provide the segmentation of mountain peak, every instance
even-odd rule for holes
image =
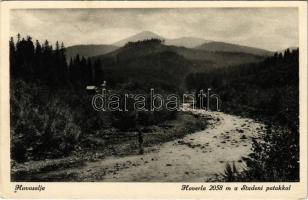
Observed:
[[[125,39],[119,41],[113,44],[113,45],[118,46],[123,46],[127,43],[130,42],[134,42],[142,40],[151,39],[155,38],[156,39],[164,39],[163,37],[153,32],[149,31],[143,31],[139,33]]]
[[[159,35],[153,32],[149,31],[143,31],[135,35],[151,35],[161,37]]]

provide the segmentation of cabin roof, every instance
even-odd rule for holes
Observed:
[[[87,91],[88,90],[92,90],[96,89],[96,86],[86,86]]]

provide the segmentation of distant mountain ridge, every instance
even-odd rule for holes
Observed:
[[[183,37],[171,39],[170,38],[166,38],[150,31],[144,31],[139,33],[119,41],[112,44],[113,45],[120,47],[124,46],[125,44],[129,42],[133,42],[140,41],[148,39],[154,39],[152,38],[164,40],[166,45],[169,45],[182,47],[193,48],[197,46],[206,43],[211,41],[209,41],[204,39],[193,37]]]
[[[78,54],[82,57],[83,55],[85,58],[90,57],[96,56],[98,55],[102,55],[113,51],[119,48],[113,45],[107,45],[101,44],[103,45],[77,45],[71,46],[66,48],[66,56],[68,60],[69,60],[74,57]]]
[[[224,53],[241,53],[246,54],[242,56],[250,55],[261,56],[268,56],[273,55],[273,52],[258,48],[251,47],[221,42],[212,41],[194,37],[183,37],[172,39],[168,39],[150,31],[144,31],[109,45],[101,44],[103,45],[77,45],[69,47],[66,50],[67,59],[76,56],[78,54],[85,57],[93,57],[107,54],[114,51],[123,46],[129,42],[143,41],[149,39],[158,39],[163,40],[165,45],[170,47],[176,47],[172,49],[180,54],[189,55],[190,58],[193,57],[197,59],[205,60],[209,56],[202,57],[204,53],[200,51],[207,52],[207,56],[211,53],[221,54]]]
[[[185,83],[183,81],[188,74],[196,72],[203,72],[215,68],[222,68],[232,66],[259,62],[264,60],[265,56],[260,56],[239,52],[210,52],[191,48],[172,46],[167,45],[157,40],[146,40],[138,42],[133,42],[104,55],[95,56],[90,59],[94,62],[97,62],[101,64],[101,71],[108,75],[105,80],[111,85],[119,85],[132,82],[137,82],[144,87],[150,87],[163,86],[164,89],[177,87],[184,88]]]
[[[223,42],[209,42],[196,47],[195,49],[206,51],[215,52],[239,52],[257,55],[262,56],[269,56],[273,54],[273,52],[266,50],[258,48],[245,46],[234,44],[227,43]]]
[[[191,37],[179,37],[181,38],[171,39],[167,39],[165,42],[166,45],[178,46],[179,47],[194,48],[198,46],[198,45],[205,44],[212,41],[208,40],[206,40],[201,38]]]
[[[171,46],[164,44],[158,44],[154,45],[142,46],[137,46],[133,47],[127,46],[121,47],[111,52],[103,55],[96,56],[91,59],[98,59],[102,61],[106,60],[118,62],[119,60],[123,60],[138,59],[138,57],[146,56],[159,53],[166,52],[172,52],[177,54],[181,56],[186,59],[194,62],[196,66],[212,67],[221,67],[237,65],[258,62],[264,59],[266,57],[257,55],[240,52],[217,52],[205,51],[197,49],[182,47],[175,46]]]

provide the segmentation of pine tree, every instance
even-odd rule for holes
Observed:
[[[92,85],[94,84],[93,77],[93,70],[92,63],[90,58],[88,58],[87,61],[87,85]]]
[[[94,84],[97,85],[101,84],[104,79],[104,78],[103,75],[104,77],[103,71],[101,67],[101,63],[100,60],[96,60],[93,67],[94,71]]]
[[[69,72],[67,62],[66,63],[65,47],[63,42],[61,42],[61,44],[59,52],[60,59],[61,73],[61,80],[62,84],[67,85],[69,84]]]
[[[42,54],[42,49],[41,45],[37,39],[36,41],[35,47],[34,60],[34,76],[36,79],[36,81],[41,81],[41,70]]]
[[[10,58],[10,74],[13,78],[14,77],[17,75],[13,73],[16,72],[16,63],[15,65],[16,53],[15,46],[13,37],[11,37],[9,42],[10,56],[9,54]]]
[[[17,35],[17,43],[21,42],[20,41],[21,36],[19,32]]]

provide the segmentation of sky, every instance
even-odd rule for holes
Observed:
[[[292,47],[298,46],[298,12],[297,8],[184,8],[167,8],[159,8],[155,9],[151,8],[139,9],[126,8],[114,9],[20,9],[12,10],[10,14],[10,30],[11,36],[16,36],[18,32],[23,36],[30,35],[33,39],[41,41],[47,40],[53,43],[58,40],[64,42],[65,46],[70,46],[80,44],[110,44],[144,31],[151,31],[165,38],[194,37],[202,38],[208,40],[220,41],[260,48],[274,51]]]

